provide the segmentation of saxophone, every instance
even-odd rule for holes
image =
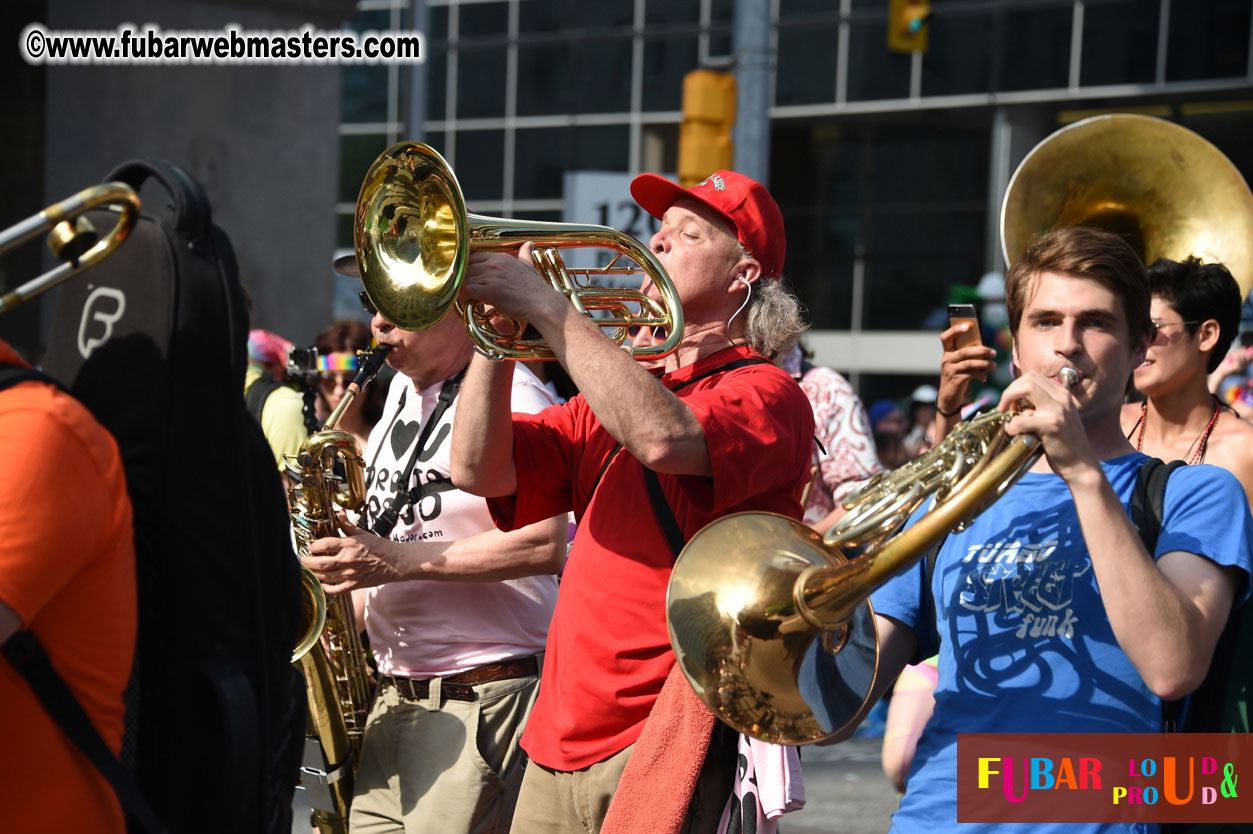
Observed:
[[[305,678],[308,709],[304,759],[300,778],[312,815],[312,823],[321,834],[347,834],[348,812],[370,698],[369,672],[350,593],[327,596],[313,573],[302,564],[302,638],[293,652],[292,663],[298,663]],[[287,462],[296,481],[287,491],[288,505],[299,557],[305,557],[313,540],[341,534],[335,518],[336,507],[357,512],[365,501],[364,465],[358,443],[352,435],[333,428],[357,394],[379,371],[390,346],[383,346],[360,352],[360,370],[321,430],[310,436]]]

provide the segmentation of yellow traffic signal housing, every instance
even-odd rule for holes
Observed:
[[[701,181],[716,170],[732,168],[734,156],[734,146],[731,133],[736,117],[736,85],[734,76],[729,73],[701,69],[691,71],[684,75],[682,105],[683,119],[680,126],[679,138],[678,171],[680,186],[690,187]]]
[[[930,15],[930,0],[890,0],[887,35],[887,46],[893,51],[907,53],[916,51],[925,53],[928,49],[929,29],[927,22]]]

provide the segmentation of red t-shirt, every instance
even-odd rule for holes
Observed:
[[[564,405],[533,415],[514,414],[514,453],[518,479],[517,496],[488,501],[497,525],[508,530],[571,510],[579,521],[550,629],[539,695],[521,743],[535,762],[555,770],[574,771],[618,753],[636,740],[674,661],[666,627],[665,600],[674,557],[651,508],[640,462],[622,450],[605,471],[592,501],[591,492],[604,463],[617,444],[579,396]],[[714,477],[659,475],[660,485],[686,538],[717,517],[744,510],[774,511],[799,519],[814,430],[812,411],[803,392],[784,371],[768,363],[734,369],[694,382],[676,393],[701,421],[710,455]],[[731,348],[660,378],[670,388],[728,362],[757,355],[747,348]]]
[[[136,589],[131,510],[116,442],[76,400],[43,383],[22,383],[0,393],[0,449],[4,449],[6,478],[0,479],[0,598],[39,639],[57,670],[113,751],[120,751],[123,732],[123,694],[131,668],[137,628]],[[4,753],[0,758],[0,814],[6,831],[90,831],[122,834],[126,828],[113,789],[57,726],[27,684],[6,661],[0,660],[0,732]],[[0,362],[25,365],[7,344],[0,340]]]

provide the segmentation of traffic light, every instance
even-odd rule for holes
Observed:
[[[736,84],[733,74],[701,69],[690,71],[683,77],[682,116],[679,135],[678,171],[680,185],[685,188],[693,186],[715,171],[733,167],[734,147],[731,133],[736,114]]]
[[[930,0],[890,0],[887,35],[887,46],[893,51],[907,53],[917,51],[926,53],[928,46],[928,35],[929,29],[927,21],[930,15]]]

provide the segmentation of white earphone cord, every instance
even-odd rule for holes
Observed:
[[[737,280],[745,285],[747,291],[745,300],[731,317],[728,321],[727,328],[728,336],[730,332],[731,325],[736,317],[743,311],[751,298],[752,286],[743,276],[737,276]]]

